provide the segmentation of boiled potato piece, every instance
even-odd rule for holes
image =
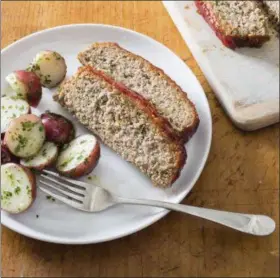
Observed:
[[[58,148],[54,143],[50,142],[45,142],[43,146],[40,150],[34,157],[22,159],[20,160],[20,164],[29,168],[35,169],[38,170],[42,170],[54,164],[58,155]]]
[[[96,166],[100,156],[100,146],[97,140],[94,135],[86,134],[88,135],[83,135],[76,138],[72,141],[69,144],[59,155],[56,164],[56,168],[60,174],[72,177],[74,178],[83,176],[90,173]]]
[[[41,85],[45,87],[50,88],[57,86],[64,78],[66,74],[67,67],[64,58],[58,53],[54,51],[45,50],[38,53],[35,57],[31,65],[28,69],[29,70],[33,72],[40,78],[41,84]]]
[[[14,91],[14,93],[9,93],[9,96],[15,96],[21,98],[25,100],[33,107],[37,107],[41,99],[42,95],[42,87],[40,83],[40,79],[38,77],[35,73],[23,70],[17,70],[7,76],[6,79],[10,86]]]
[[[7,132],[6,131],[10,123],[13,119],[17,118],[22,115],[29,114],[31,110],[29,105],[25,100],[16,98],[14,97],[8,97],[6,96],[1,98],[1,133]]]
[[[40,118],[32,114],[27,114],[29,115],[24,115],[12,120],[5,134],[4,138],[4,142],[12,154],[13,153],[16,157],[26,158],[34,156],[42,147],[44,143],[45,139],[45,131],[44,127]]]
[[[13,163],[8,163],[1,166],[1,208],[6,211],[10,213],[18,213],[22,212],[26,210],[30,207],[34,200],[36,196],[36,179],[34,174],[28,169],[23,166]]]
[[[47,111],[41,115],[42,122],[45,128],[46,134],[46,139],[59,145],[62,145],[70,142],[75,136],[75,130],[73,125],[72,122],[63,116],[55,113],[52,113],[48,111]]]

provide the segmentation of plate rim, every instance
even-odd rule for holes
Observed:
[[[105,24],[85,23],[80,23],[78,24],[69,24],[61,25],[45,29],[35,32],[23,37],[2,49],[1,52],[1,56],[7,51],[19,44],[33,37],[46,33],[59,30],[78,27],[99,27],[118,30],[131,33],[140,36],[144,39],[165,48],[169,52],[176,56],[184,65],[193,76],[197,82],[198,85],[203,93],[202,95],[205,99],[206,108],[208,111],[210,117],[207,119],[209,131],[209,137],[207,141],[206,150],[201,161],[200,165],[197,170],[197,173],[193,179],[191,184],[189,184],[188,188],[184,194],[176,200],[176,203],[180,203],[189,193],[191,191],[198,180],[206,164],[210,152],[212,140],[212,118],[210,106],[204,90],[201,84],[196,76],[186,63],[182,61],[182,60],[179,56],[166,46],[160,42],[144,34],[121,26]],[[60,238],[39,232],[33,229],[28,227],[28,231],[17,228],[13,227],[13,223],[5,223],[4,222],[1,216],[1,224],[15,232],[23,235],[27,237],[46,242],[70,245],[79,245],[92,244],[110,241],[128,236],[146,228],[158,221],[168,214],[171,211],[164,210],[156,214],[147,217],[144,224],[142,222],[134,228],[104,239],[91,239],[83,240],[79,238],[78,240],[68,240],[65,238]]]

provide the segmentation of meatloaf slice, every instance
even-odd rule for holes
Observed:
[[[160,115],[168,120],[173,129],[175,134],[186,142],[197,129],[199,122],[198,114],[193,104],[188,98],[186,93],[160,69],[156,67],[146,60],[139,56],[132,53],[121,47],[117,43],[94,43],[85,51],[79,53],[78,58],[83,65],[89,65],[104,72],[118,82],[120,82],[152,103]]]
[[[234,49],[237,47],[260,47],[269,39],[268,20],[258,1],[224,1],[220,0],[212,1],[207,1],[197,0],[195,2],[199,12],[215,32],[225,46]]]
[[[133,164],[149,177],[154,185],[161,187],[168,187],[178,178],[186,159],[186,152],[184,146],[175,139],[165,120],[161,118],[150,104],[140,96],[110,78],[102,73],[94,70],[90,67],[81,67],[74,76],[63,84],[58,92],[54,95],[54,99],[74,115],[79,121],[82,124],[95,134],[107,145],[124,159]]]

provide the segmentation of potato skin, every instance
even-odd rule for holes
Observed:
[[[42,88],[39,77],[34,73],[29,71],[21,70],[17,70],[16,72],[15,70],[16,78],[25,85],[26,89],[26,94],[27,102],[33,107],[37,107],[41,99],[42,95]]]
[[[41,115],[42,122],[45,128],[47,141],[53,142],[59,145],[65,144],[70,142],[70,141],[74,139],[75,135],[75,129],[71,121],[61,115],[47,111]]]
[[[72,169],[68,171],[60,171],[57,169],[58,172],[62,175],[64,175],[72,178],[76,178],[81,177],[90,173],[96,166],[99,160],[100,156],[100,145],[98,141],[96,141],[96,144],[93,150],[86,161],[81,162],[79,165]]]
[[[3,141],[1,141],[1,165],[12,162],[17,163],[19,162],[18,158],[13,155],[9,150],[7,146],[5,145]]]

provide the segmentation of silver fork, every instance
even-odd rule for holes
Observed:
[[[117,204],[143,205],[157,207],[181,212],[209,220],[223,225],[242,232],[254,235],[261,236],[270,235],[275,229],[275,224],[274,220],[267,216],[263,215],[259,215],[236,213],[203,208],[152,200],[134,199],[125,198],[117,196],[105,189],[95,185],[64,177],[51,171],[43,170],[43,174],[40,175],[40,185],[39,187],[42,191],[56,199],[76,209],[88,212],[99,212]]]

